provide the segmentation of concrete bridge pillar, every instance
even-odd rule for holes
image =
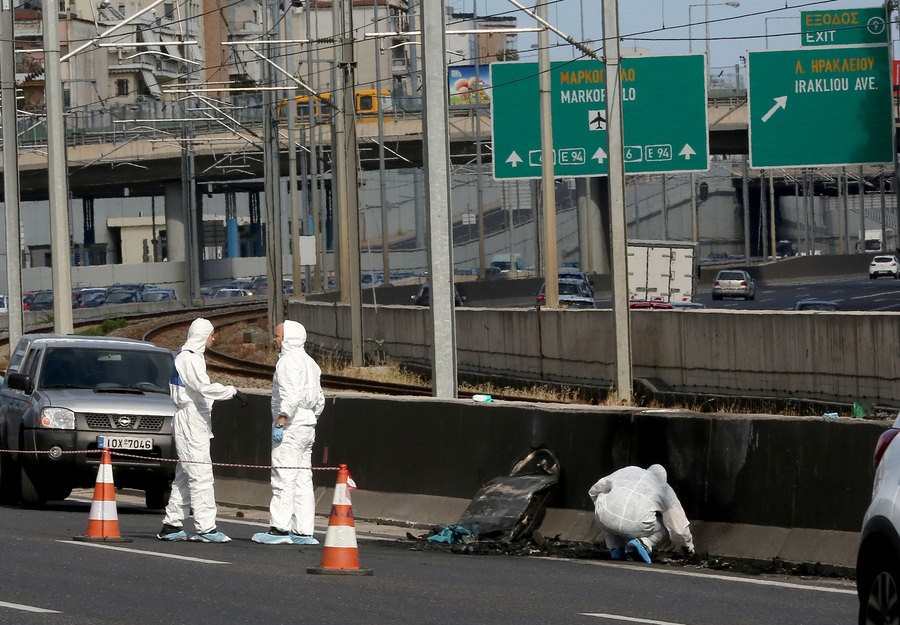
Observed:
[[[187,217],[186,208],[183,204],[182,185],[179,181],[165,184],[164,195],[164,202],[167,238],[167,259],[171,262],[183,262],[187,259],[186,248],[186,223]]]
[[[581,270],[587,273],[605,274],[610,272],[607,246],[608,236],[606,224],[609,220],[604,220],[601,206],[606,206],[607,202],[604,198],[602,181],[601,177],[576,178],[577,210],[579,241],[579,254]]]

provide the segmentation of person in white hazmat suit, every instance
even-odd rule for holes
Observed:
[[[176,407],[172,423],[174,441],[179,462],[176,471],[162,529],[158,535],[158,539],[171,541],[188,540],[217,543],[230,542],[230,538],[216,527],[217,508],[215,502],[213,473],[210,454],[210,440],[213,436],[211,425],[212,402],[236,397],[246,406],[246,395],[233,387],[211,382],[207,374],[204,352],[214,342],[214,329],[211,322],[203,318],[197,318],[191,323],[185,343],[176,355],[170,383],[170,394]],[[192,509],[196,534],[188,534],[182,525]]]
[[[685,547],[690,554],[694,552],[693,540],[685,512],[673,489],[667,483],[666,470],[658,463],[645,469],[635,466],[630,466],[620,469],[596,482],[588,492],[595,504],[595,519],[603,531],[613,560],[624,560],[627,553],[634,552],[646,562],[651,563],[650,553],[669,539],[674,547]]]
[[[255,534],[251,540],[264,544],[319,545],[314,536],[315,497],[311,465],[317,418],[323,411],[325,399],[321,386],[321,369],[305,351],[306,331],[303,324],[288,320],[276,328],[274,342],[280,353],[273,380],[271,407],[273,420],[271,485],[273,494],[270,505],[270,531]]]

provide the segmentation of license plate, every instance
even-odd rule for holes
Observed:
[[[98,437],[98,448],[106,448],[114,450],[153,450],[153,438],[123,437],[107,437]]]

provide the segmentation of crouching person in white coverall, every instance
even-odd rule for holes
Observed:
[[[667,483],[666,469],[656,463],[646,470],[636,466],[625,467],[601,479],[589,489],[589,494],[595,505],[595,519],[603,531],[613,560],[624,560],[627,553],[637,553],[647,564],[651,562],[650,553],[665,542],[670,540],[674,547],[684,547],[690,553],[695,552],[688,519],[673,489]]]
[[[321,385],[321,369],[305,350],[306,332],[304,326],[297,322],[288,320],[276,328],[274,342],[280,353],[273,381],[271,407],[273,420],[271,485],[273,493],[270,505],[270,530],[265,533],[256,533],[251,540],[265,544],[317,545],[318,541],[314,537],[315,498],[311,465],[317,418],[323,411],[325,400]]]
[[[231,541],[228,536],[217,530],[213,472],[210,454],[210,440],[213,436],[211,426],[211,409],[214,401],[237,397],[246,405],[246,395],[233,387],[211,382],[207,374],[204,352],[214,342],[214,329],[211,322],[202,317],[192,321],[185,343],[176,355],[170,383],[170,394],[176,407],[172,423],[174,441],[179,462],[176,471],[162,529],[158,535],[158,539],[171,541],[188,540],[219,543]],[[192,509],[196,534],[187,535],[182,524]]]

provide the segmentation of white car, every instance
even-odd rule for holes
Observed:
[[[874,453],[875,475],[872,500],[864,517],[857,559],[857,588],[859,599],[859,623],[896,623],[900,606],[897,595],[900,588],[900,498],[900,436],[900,415],[891,427],[879,437]]]
[[[869,265],[869,279],[875,279],[880,276],[889,276],[896,279],[900,278],[900,261],[894,256],[881,255],[873,258]]]

